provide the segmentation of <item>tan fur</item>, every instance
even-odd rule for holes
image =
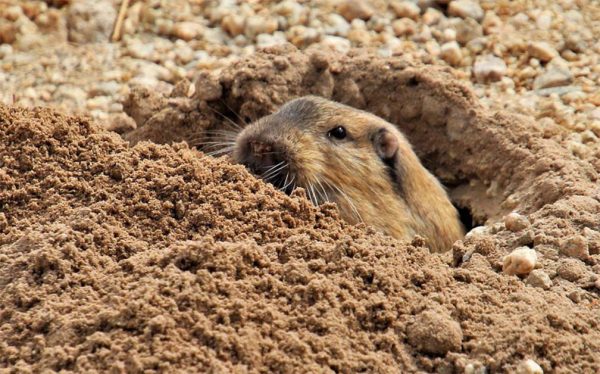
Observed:
[[[436,178],[424,168],[408,142],[398,129],[383,119],[363,111],[317,97],[304,97],[318,105],[318,116],[312,120],[308,128],[287,127],[285,136],[281,137],[286,144],[289,157],[294,160],[295,173],[299,177],[298,186],[307,188],[311,183],[322,190],[329,200],[337,203],[342,217],[351,223],[362,221],[396,238],[409,240],[416,234],[425,237],[433,251],[443,251],[451,248],[452,243],[463,236],[463,229],[455,209],[443,188]],[[386,172],[385,165],[375,152],[371,134],[383,127],[390,131],[398,138],[399,146],[396,162],[402,163],[403,172],[401,176],[404,194],[400,197]],[[266,130],[278,133],[277,115],[256,122],[239,135],[238,142],[247,135]],[[338,125],[344,125],[352,139],[345,142],[336,143],[326,137],[327,132]],[[334,188],[329,186],[336,186],[346,194],[346,198]]]

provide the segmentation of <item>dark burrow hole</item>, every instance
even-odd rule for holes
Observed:
[[[465,232],[468,232],[476,226],[479,224],[475,221],[473,216],[469,208],[467,207],[457,206],[459,205],[455,204],[454,205],[458,211],[460,218],[465,230]]]

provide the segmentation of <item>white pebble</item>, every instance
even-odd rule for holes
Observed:
[[[520,364],[517,369],[517,374],[543,374],[543,371],[541,367],[534,361],[530,359],[527,359]]]
[[[550,45],[549,43],[545,42],[533,42],[528,45],[528,51],[531,56],[540,60],[541,61],[547,62],[558,56],[558,53],[555,48]]]
[[[397,17],[402,17],[406,18],[417,19],[420,13],[420,9],[418,5],[412,2],[406,1],[402,1],[398,2],[393,2],[390,4]]]
[[[525,275],[530,273],[534,268],[536,264],[537,260],[537,256],[535,250],[527,247],[519,247],[503,258],[503,273],[510,275]]]
[[[108,41],[116,14],[115,9],[111,1],[105,0],[82,0],[73,3],[68,9],[67,17],[68,33],[69,41],[78,43],[95,42],[103,42]]]
[[[440,57],[451,65],[456,66],[460,65],[463,56],[460,47],[456,41],[452,41],[442,45],[440,51]]]
[[[346,53],[350,49],[351,45],[349,40],[344,38],[329,35],[324,37],[320,43],[341,53]]]
[[[524,216],[516,212],[513,212],[504,217],[504,222],[506,229],[507,229],[513,232],[517,232],[522,230],[530,226],[529,220]]]
[[[444,17],[443,13],[436,9],[431,7],[429,7],[425,12],[422,18],[423,23],[426,25],[433,25],[438,23]]]
[[[568,68],[559,68],[547,67],[547,71],[540,75],[534,80],[533,85],[534,89],[538,90],[546,88],[565,86],[572,82],[572,75]]]
[[[505,62],[501,59],[492,55],[485,55],[477,58],[474,65],[473,70],[475,76],[478,81],[497,81],[501,79],[506,73],[507,69]]]
[[[324,20],[325,22],[324,33],[328,34],[340,36],[346,36],[350,29],[350,25],[345,18],[338,14],[333,13],[325,16]]]
[[[171,29],[172,35],[176,37],[184,40],[189,41],[201,35],[204,29],[202,25],[192,22],[179,22],[174,24],[172,30]]]
[[[260,34],[270,34],[277,30],[278,26],[277,20],[275,18],[255,15],[256,16],[247,17],[244,30],[245,34],[248,38],[254,38]]]
[[[443,31],[443,36],[444,40],[450,42],[450,41],[454,41],[456,40],[456,36],[457,34],[455,30],[450,28],[448,28]]]
[[[339,4],[338,2],[337,10],[341,15],[349,21],[356,19],[366,20],[370,18],[374,13],[369,1],[361,0],[342,0]]]
[[[476,363],[470,363],[465,366],[464,370],[464,374],[486,374],[487,370],[485,366],[478,362],[474,362]]]
[[[463,18],[472,18],[480,22],[483,19],[484,13],[482,9],[478,3],[474,1],[468,0],[455,0],[450,3],[448,7],[448,12],[450,15],[457,16]]]
[[[9,44],[0,44],[0,59],[7,57],[13,53],[13,47]]]
[[[478,226],[476,227],[475,227],[468,232],[465,237],[468,238],[470,237],[483,235],[488,233],[489,232],[489,228],[486,226]]]

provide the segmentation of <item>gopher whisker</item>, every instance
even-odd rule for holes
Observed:
[[[224,123],[232,125],[233,127],[233,129],[240,131],[244,129],[236,123],[230,118],[226,116],[222,113],[209,105],[210,106],[206,106],[215,113],[222,117],[226,122]]]
[[[269,176],[263,176],[262,178],[266,181],[268,181],[273,178],[277,176],[281,170],[282,170],[289,165],[287,163],[286,161],[284,164],[269,172]]]
[[[328,185],[333,189],[337,190],[341,197],[346,200],[354,214],[361,223],[363,220],[354,203],[353,203],[351,198],[337,186],[334,184],[330,184],[330,183],[326,181],[324,182]]]
[[[324,200],[325,202],[329,202],[330,201],[326,191],[321,181],[317,180],[317,183],[318,185],[321,189],[323,193],[325,199]]]
[[[221,98],[220,97],[220,102],[232,113],[245,125],[243,126],[248,126],[248,123],[234,110]]]
[[[214,157],[217,155],[219,155],[229,153],[233,151],[234,150],[234,146],[230,146],[230,147],[221,148],[221,149],[214,151],[206,153],[208,155]]]
[[[264,173],[260,175],[260,178],[265,179],[272,175],[272,174],[276,174],[279,169],[277,168],[281,168],[285,163],[286,162],[282,161],[268,168]]]
[[[289,182],[282,187],[282,190],[285,192],[289,186],[293,185],[294,182],[296,177],[295,175],[292,175],[292,177]],[[287,173],[286,177],[286,181],[289,175],[289,173]],[[293,188],[292,189],[293,191]]]

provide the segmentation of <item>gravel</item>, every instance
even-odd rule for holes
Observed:
[[[591,160],[600,150],[598,139],[600,124],[600,41],[600,8],[594,0],[555,2],[547,0],[500,2],[468,0],[421,1],[399,0],[372,2],[364,0],[346,0],[259,2],[226,1],[212,2],[190,2],[182,0],[137,2],[129,6],[123,26],[123,36],[121,42],[109,44],[108,40],[120,2],[116,0],[78,1],[30,1],[7,0],[0,14],[0,102],[28,106],[53,106],[72,113],[85,113],[103,121],[116,110],[133,85],[142,85],[152,89],[169,90],[181,77],[193,81],[200,72],[219,70],[241,57],[254,53],[256,49],[290,42],[300,48],[324,48],[346,53],[353,47],[373,49],[385,56],[404,55],[418,61],[454,67],[456,76],[471,84],[485,106],[531,116],[543,123],[553,123],[567,131],[552,131],[551,137],[568,145],[580,157]],[[97,92],[102,82],[111,86],[107,92]],[[59,91],[51,85],[68,85]],[[94,96],[106,96],[102,104]],[[91,113],[85,107],[95,108]],[[581,136],[569,136],[574,132]]]

